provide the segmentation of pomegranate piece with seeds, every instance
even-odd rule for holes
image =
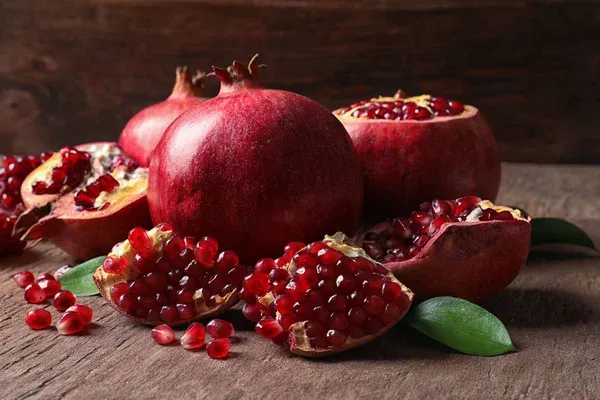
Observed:
[[[26,323],[31,329],[36,330],[46,329],[51,325],[52,319],[51,313],[44,309],[35,309],[30,311],[26,314],[25,321]]]
[[[371,217],[388,218],[409,213],[421,203],[435,197],[452,198],[474,194],[493,200],[498,193],[501,172],[499,152],[493,133],[478,109],[451,99],[426,95],[408,97],[399,91],[394,97],[380,97],[358,102],[334,111],[349,133],[358,152],[365,179],[365,210]]]
[[[408,217],[390,219],[375,226],[355,239],[371,257],[382,263],[413,290],[419,302],[435,296],[451,296],[463,298],[473,302],[482,302],[499,292],[514,279],[526,261],[529,251],[531,231],[530,218],[517,209],[495,205],[476,196],[467,196],[452,200],[437,199],[424,203]],[[386,288],[386,297],[395,296],[395,292]]]
[[[91,308],[87,306],[79,304],[78,304],[70,306],[66,310],[66,312],[74,312],[79,314],[83,320],[86,325],[92,322],[93,316],[93,312]]]
[[[70,291],[60,291],[54,296],[53,301],[53,306],[59,311],[65,311],[75,304],[77,300],[76,296]]]
[[[24,288],[34,282],[34,274],[29,271],[23,271],[14,275],[13,278],[15,282],[19,287]]]
[[[396,279],[385,267],[369,257],[362,249],[350,246],[342,242],[350,240],[340,233],[319,242],[312,243],[305,247],[287,252],[282,256],[282,266],[274,269],[266,276],[255,272],[251,277],[265,280],[270,286],[269,291],[256,293],[263,317],[255,327],[257,333],[277,343],[286,344],[293,353],[310,357],[320,357],[354,348],[383,334],[399,321],[409,309],[413,296],[412,292]]]
[[[175,334],[172,328],[166,324],[162,324],[157,326],[152,329],[152,337],[158,344],[165,345],[172,344],[175,340]]]
[[[208,342],[206,346],[206,351],[209,357],[213,359],[223,359],[228,355],[231,344],[229,338],[219,338]]]
[[[180,340],[182,347],[187,350],[192,350],[201,348],[205,342],[205,327],[201,323],[195,322],[189,326]]]
[[[129,230],[136,225],[150,227],[151,223],[146,196],[148,177],[146,168],[132,168],[131,163],[122,162],[115,166],[115,160],[129,158],[115,143],[90,143],[62,149],[40,165],[25,178],[21,187],[21,195],[26,209],[19,217],[15,224],[14,230],[23,240],[49,239],[76,259],[86,260],[107,253],[115,242],[124,238]]]
[[[226,338],[233,336],[234,332],[234,327],[230,322],[220,319],[214,319],[209,322],[206,326],[206,330],[211,337],[215,339]]]
[[[168,225],[160,225],[149,231],[138,228],[131,229],[127,240],[114,246],[104,263],[95,273],[93,278],[101,293],[112,306],[124,314],[141,322],[154,325],[165,323],[173,326],[218,315],[237,303],[244,278],[246,274],[246,267],[240,264],[235,252],[227,250],[217,254],[218,244],[214,238],[205,237],[194,244],[193,249],[186,246],[186,240],[174,233]],[[195,250],[211,245],[211,252],[200,252]],[[193,239],[187,238],[188,243]]]
[[[58,333],[62,335],[72,335],[77,334],[81,332],[85,329],[86,324],[84,319],[79,313],[75,312],[65,312],[61,317],[57,323],[56,326]]]

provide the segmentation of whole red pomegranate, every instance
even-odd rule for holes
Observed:
[[[134,160],[144,167],[148,167],[151,154],[162,136],[165,130],[181,113],[206,99],[202,97],[203,91],[204,74],[198,71],[193,77],[186,67],[177,67],[176,72],[176,80],[171,95],[165,100],[147,107],[138,112],[128,121],[121,134],[119,144]]]
[[[340,122],[315,101],[290,92],[262,88],[258,81],[259,63],[256,55],[247,67],[237,62],[227,69],[213,68],[222,85],[219,95],[198,105],[181,115],[168,129],[156,149],[150,165],[148,192],[152,221],[170,223],[177,233],[199,237],[210,234],[226,247],[235,250],[244,262],[252,262],[263,256],[276,255],[287,242],[294,240],[310,241],[337,230],[353,233],[360,217],[363,195],[362,174],[352,142]]]
[[[505,288],[517,275],[527,260],[530,246],[531,230],[530,218],[519,210],[504,206],[500,206],[474,196],[467,196],[452,200],[437,199],[422,204],[418,210],[403,218],[392,218],[373,227],[357,240],[369,256],[382,263],[399,279],[413,290],[418,301],[439,296],[451,296],[463,298],[473,302],[483,302]]]
[[[477,108],[444,98],[427,95],[407,97],[399,90],[395,97],[380,97],[362,101],[334,111],[349,133],[358,152],[365,178],[365,212],[370,215],[385,218],[404,214],[418,207],[420,203],[435,198],[455,198],[474,194],[484,198],[494,200],[498,192],[501,174],[499,152],[492,132]]]

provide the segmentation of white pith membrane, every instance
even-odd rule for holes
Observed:
[[[402,291],[403,295],[407,296],[409,305],[394,322],[382,326],[380,330],[372,334],[367,334],[359,339],[355,339],[348,335],[343,345],[339,347],[330,347],[316,348],[311,346],[310,339],[306,333],[305,326],[308,321],[300,321],[296,322],[289,327],[289,335],[293,336],[292,340],[293,344],[290,348],[291,353],[309,357],[320,357],[348,350],[368,342],[385,333],[400,321],[408,311],[414,295],[412,291],[395,278],[392,272],[386,270],[383,265],[369,257],[362,248],[352,246],[348,243],[352,243],[351,239],[341,232],[338,232],[332,236],[326,235],[323,241],[331,248],[337,250],[347,257],[354,258],[364,258],[374,265],[380,267],[388,272],[383,276],[390,281],[398,284]],[[275,300],[275,297],[272,292],[268,292],[257,301],[268,309]],[[293,259],[284,267],[288,272],[292,278],[297,269],[296,264]],[[276,315],[277,319],[282,316],[277,310]]]

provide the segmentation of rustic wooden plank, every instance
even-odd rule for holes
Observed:
[[[505,160],[600,163],[600,139],[596,132],[600,117],[597,112],[600,75],[600,57],[596,38],[600,36],[596,2],[522,1],[507,5],[496,0],[470,1],[463,7],[454,0],[418,2],[398,1],[360,2],[351,7],[340,7],[341,0],[315,1],[230,1],[153,2],[96,0],[39,2],[32,0],[4,0],[0,5],[0,153],[21,153],[52,149],[71,143],[117,138],[122,126],[135,111],[166,96],[172,84],[174,66],[184,64],[207,70],[212,64],[227,65],[233,58],[242,60],[259,51],[270,68],[264,75],[267,86],[292,90],[310,96],[331,108],[377,94],[391,93],[399,86],[409,93],[436,92],[479,105],[495,130]],[[216,83],[210,82],[207,90],[212,96],[217,92]],[[425,4],[424,9],[409,9],[408,4]]]
[[[490,359],[457,354],[401,326],[379,340],[356,351],[326,360],[309,360],[292,356],[253,333],[238,309],[230,311],[224,317],[233,321],[238,332],[231,359],[222,361],[210,360],[204,352],[188,352],[178,347],[161,347],[152,342],[148,327],[137,325],[118,314],[98,298],[83,299],[96,313],[95,326],[84,336],[60,337],[52,330],[37,332],[30,331],[23,322],[24,313],[32,307],[23,303],[21,290],[9,279],[14,272],[26,268],[39,272],[52,270],[69,259],[51,245],[42,245],[31,252],[0,261],[0,397],[14,399],[28,398],[65,399],[169,398],[252,399],[286,398],[295,393],[307,398],[391,398],[395,399],[450,398],[470,399],[523,398],[595,399],[600,397],[600,261],[598,257],[534,254],[515,282],[485,306],[504,321],[520,352]],[[564,167],[505,164],[501,199],[525,206],[532,214],[569,217],[584,226],[600,246],[600,203],[588,201],[600,194],[600,167]]]

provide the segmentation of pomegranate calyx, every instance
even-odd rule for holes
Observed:
[[[201,71],[197,71],[193,76],[189,71],[187,66],[180,66],[176,68],[176,80],[171,94],[168,98],[169,100],[186,98],[192,96],[202,97],[204,93],[203,87],[206,74]]]
[[[212,67],[213,72],[208,74],[207,76],[215,76],[220,80],[221,84],[220,95],[243,89],[249,89],[262,87],[259,82],[259,70],[266,68],[266,64],[259,64],[259,55],[255,54],[252,58],[247,66],[237,61],[233,61],[232,65],[225,69],[215,66]]]

